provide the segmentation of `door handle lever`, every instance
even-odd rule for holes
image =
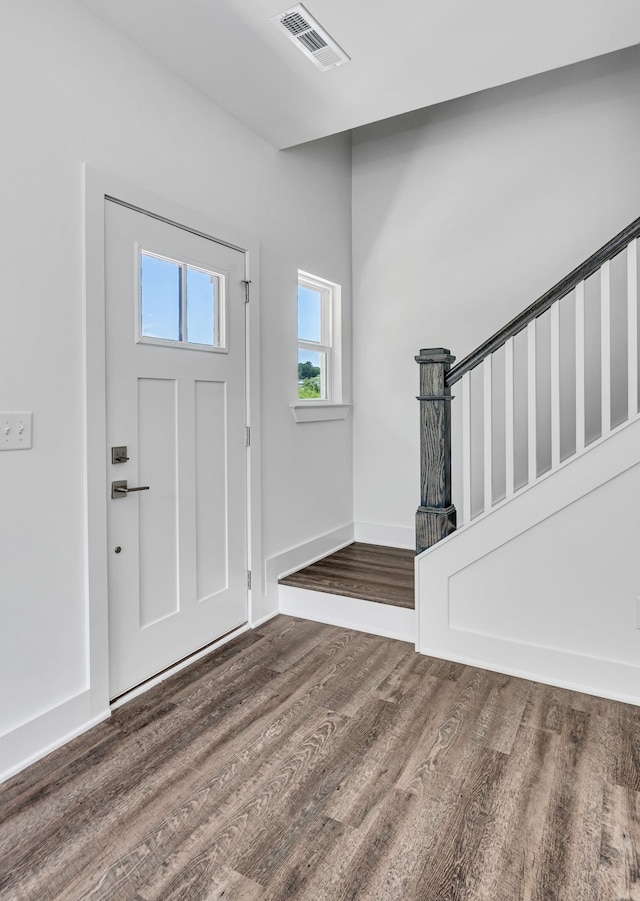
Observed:
[[[128,493],[141,491],[150,490],[150,486],[128,487],[127,480],[112,481],[111,488],[111,498],[116,499],[126,497]]]

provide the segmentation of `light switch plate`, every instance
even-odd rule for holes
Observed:
[[[0,412],[0,450],[19,450],[30,449],[32,446],[32,412]]]

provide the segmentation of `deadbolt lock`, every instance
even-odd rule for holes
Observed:
[[[111,460],[112,464],[118,464],[127,462],[129,458],[127,454],[127,446],[115,446],[111,448]]]

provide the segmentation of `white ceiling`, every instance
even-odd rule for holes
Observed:
[[[281,149],[640,43],[640,0],[395,0],[304,0],[307,9],[352,58],[350,63],[326,72],[319,71],[269,19],[295,4],[290,0],[77,0],[265,139]]]

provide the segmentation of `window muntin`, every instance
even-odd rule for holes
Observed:
[[[139,341],[143,343],[166,344],[173,346],[205,350],[226,350],[225,323],[225,278],[224,274],[141,250],[140,254]]]
[[[329,401],[333,399],[333,355],[332,310],[335,286],[329,283],[310,275],[299,273],[297,298],[298,302],[298,399],[304,401]]]

